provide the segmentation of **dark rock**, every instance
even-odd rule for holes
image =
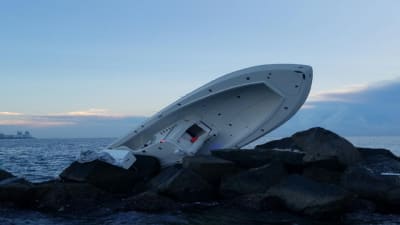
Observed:
[[[348,168],[343,175],[341,180],[342,186],[364,198],[375,201],[384,210],[396,210],[400,205],[400,161],[390,156],[382,154],[373,157],[368,157],[362,162]]]
[[[82,182],[86,182],[100,188],[113,193],[123,193],[130,192],[134,189],[134,185],[141,179],[135,172],[118,167],[112,165],[98,160],[90,162],[84,163],[74,162],[60,174],[61,179],[68,181]]]
[[[305,153],[303,160],[306,162],[318,161],[322,160],[331,159],[336,157],[342,165],[352,165],[357,162],[361,160],[361,155],[358,151],[350,142],[336,134],[328,130],[318,127],[304,131],[295,133],[292,137],[296,145],[300,147]]]
[[[15,176],[7,171],[0,169],[0,181],[1,181],[8,178],[15,177]]]
[[[0,183],[0,202],[7,202],[19,207],[29,207],[32,203],[33,202],[32,197],[32,190],[33,184],[26,180],[22,178],[14,177],[12,177],[7,179],[3,179]]]
[[[278,161],[275,161],[271,163],[261,167],[248,170],[227,178],[222,181],[220,188],[220,192],[222,196],[227,198],[236,197],[239,195],[249,194],[262,193],[266,191],[273,185],[279,183],[279,181],[287,175],[287,173],[282,163]]]
[[[355,198],[347,203],[346,208],[346,212],[352,212],[350,213],[359,212],[372,213],[376,211],[376,205],[374,202],[364,199]]]
[[[98,160],[86,163],[74,162],[59,175],[64,181],[86,182],[112,193],[127,193],[137,191],[137,184],[141,185],[159,172],[160,166],[156,158],[148,156],[138,156],[135,162],[129,170],[124,169]]]
[[[283,149],[300,150],[301,152],[301,148],[298,146],[296,144],[291,137],[288,137],[277,140],[275,140],[259,145],[258,145],[254,148],[259,149],[270,149],[268,150],[277,149]]]
[[[230,224],[245,225],[325,225],[340,224],[340,221],[336,220],[331,223],[324,222],[320,222],[312,218],[308,218],[303,216],[296,215],[292,213],[276,211],[264,211],[246,210],[240,207],[235,207],[231,204],[223,204],[211,207],[205,210],[199,210],[194,213],[185,212],[185,224],[210,225],[226,225]]]
[[[289,210],[307,215],[319,217],[333,215],[343,210],[343,208],[350,199],[349,193],[343,189],[335,185],[319,183],[298,175],[290,175],[279,184],[272,187],[266,192],[267,196],[281,199]]]
[[[159,174],[151,179],[147,184],[147,189],[150,190],[157,192],[164,183],[166,183],[176,174],[182,169],[182,166],[180,164],[177,164],[163,168]]]
[[[271,196],[266,196],[266,194],[263,195],[265,196],[261,203],[261,206],[262,210],[273,211],[282,211],[286,210],[286,206],[284,201],[281,199],[277,197]]]
[[[302,167],[304,163],[302,159],[304,157],[304,153],[296,151],[278,150],[255,149],[253,150],[222,149],[220,150],[214,150],[211,152],[213,156],[234,162],[239,166],[243,168],[254,168],[262,166],[269,163],[273,161],[280,161],[284,163],[288,168],[295,167]]]
[[[393,187],[400,185],[400,182],[390,177],[382,176],[376,173],[372,170],[364,165],[357,165],[348,168],[343,175],[341,181],[343,187],[355,193],[364,198],[375,200],[383,199],[386,192]]]
[[[272,197],[267,197],[265,193],[260,193],[258,194],[249,194],[240,196],[236,198],[232,199],[230,203],[234,206],[249,210],[262,211],[266,211],[264,210],[270,211],[274,210],[275,211],[281,211],[285,209],[284,203],[281,199]]]
[[[134,196],[123,200],[123,210],[128,211],[132,210],[137,211],[151,212],[170,211],[174,210],[179,209],[180,205],[174,201],[169,198],[150,191],[147,191]]]
[[[371,148],[357,147],[357,149],[361,154],[364,160],[375,160],[377,156],[378,157],[382,157],[391,158],[397,160],[399,160],[400,159],[389,150],[387,149],[379,149]]]
[[[394,211],[397,213],[399,213],[400,211],[399,206],[400,208],[400,187],[398,186],[396,186],[396,187],[388,191],[385,195],[385,201],[388,205],[388,207],[383,209],[383,210]]]
[[[160,172],[160,163],[158,159],[154,157],[145,155],[139,155],[135,154],[136,160],[133,165],[128,169],[137,173],[139,177],[142,177],[142,179],[147,181],[156,175]]]
[[[336,184],[340,184],[342,173],[343,172],[335,170],[331,170],[324,168],[315,166],[311,166],[304,169],[302,175],[307,178],[311,179],[318,182],[325,183]]]
[[[89,211],[101,207],[102,203],[106,202],[109,197],[105,192],[89,184],[83,183],[75,183],[55,181],[49,181],[51,182],[46,182],[35,185],[33,192],[33,196],[35,204],[34,208],[44,211],[50,211],[54,212],[61,211]]]
[[[215,190],[208,182],[199,175],[189,169],[175,167],[173,166],[163,170],[161,173],[150,181],[149,186],[154,190],[161,194],[166,195],[176,200],[184,202],[211,201],[216,198]]]
[[[198,174],[206,180],[211,184],[215,185],[219,185],[221,178],[238,172],[239,170],[237,166],[233,162],[211,156],[192,156],[183,158],[183,168],[191,169],[193,171]]]
[[[327,170],[334,171],[342,172],[347,168],[340,162],[339,162],[338,158],[334,156],[331,157],[327,159],[312,161],[305,163],[305,167],[308,168],[306,167],[322,168]]]
[[[234,206],[250,210],[254,210],[258,211],[262,210],[262,203],[265,198],[265,195],[263,194],[259,193],[257,194],[253,194],[243,195],[236,198],[232,199],[230,203]]]

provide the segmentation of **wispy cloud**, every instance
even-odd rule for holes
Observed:
[[[92,109],[84,110],[74,111],[65,113],[65,115],[72,116],[114,116],[113,113],[112,115],[108,109],[104,109],[90,108]]]
[[[114,113],[107,109],[92,108],[87,110],[80,110],[68,112],[50,114],[36,115],[30,115],[14,112],[0,112],[0,125],[7,126],[15,126],[38,127],[58,127],[76,125],[80,123],[87,123],[90,121],[95,122],[93,121],[107,120],[120,119],[132,117],[132,116]]]
[[[384,81],[373,83],[366,85],[359,85],[348,88],[321,93],[312,96],[297,114],[287,123],[277,130],[283,133],[291,133],[314,126],[321,126],[332,130],[344,135],[400,135],[400,120],[397,114],[400,112],[400,106],[397,101],[400,95],[400,78],[388,81]]]
[[[334,90],[331,90],[317,93],[310,95],[309,100],[309,102],[334,101],[339,102],[348,102],[353,100],[348,98],[349,95],[365,91],[367,89],[368,89],[369,85],[365,84],[357,84],[359,85],[354,85]]]
[[[24,115],[21,113],[15,112],[11,112],[4,111],[0,112],[0,116],[15,116]]]
[[[132,129],[137,124],[145,119],[145,117],[124,115],[113,113],[108,110],[90,109],[63,113],[36,115],[30,115],[22,114],[10,116],[4,114],[0,115],[0,132],[5,133],[13,133],[19,130],[29,130],[36,137],[61,137],[65,138],[70,137],[118,137]]]
[[[74,122],[62,121],[48,121],[38,120],[26,118],[24,119],[25,118],[21,119],[3,120],[0,119],[0,125],[9,126],[18,126],[37,127],[48,127],[63,126],[72,125],[76,124]]]

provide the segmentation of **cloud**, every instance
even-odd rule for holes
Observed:
[[[14,112],[0,112],[0,116],[15,116],[24,115],[22,113]]]
[[[117,116],[116,114],[112,114],[109,110],[105,109],[101,109],[91,108],[92,109],[77,111],[67,112],[66,115],[71,116],[104,116],[106,117]]]
[[[380,135],[400,135],[400,118],[398,115],[400,111],[399,97],[400,95],[400,79],[395,79],[390,81],[386,81],[369,84],[357,85],[347,88],[319,93],[311,96],[305,104],[294,117],[270,134],[270,136],[288,136],[295,132],[317,126],[324,127],[345,136]],[[35,135],[39,137],[116,137],[121,136],[128,132],[146,118],[144,117],[118,114],[106,109],[99,109],[94,108],[86,110],[80,110],[49,115],[25,115],[20,113],[4,112],[0,113],[0,132],[10,132],[14,133],[17,130],[29,130]]]
[[[80,122],[94,120],[99,118],[97,117],[101,117],[105,120],[113,118],[120,118],[129,117],[121,114],[111,113],[111,110],[103,109],[92,108],[87,110],[74,111],[62,113],[49,114],[41,115],[28,115],[16,112],[0,112],[0,125],[15,126],[40,127],[47,127],[62,126],[75,125]]]
[[[340,89],[322,92],[311,95],[310,96],[307,102],[311,104],[317,102],[371,102],[371,100],[377,100],[381,101],[383,97],[389,97],[392,99],[392,94],[397,94],[399,91],[400,82],[400,78],[395,79],[383,81],[367,84],[359,84],[347,87]]]
[[[0,114],[0,133],[14,133],[19,130],[29,130],[35,137],[97,137],[117,137],[125,134],[145,118],[143,117],[113,113],[109,110],[103,109],[89,109],[63,113],[40,115],[28,115],[16,113],[11,116],[8,114]]]
[[[15,119],[13,120],[0,120],[0,125],[7,126],[18,126],[37,127],[44,127],[63,126],[76,124],[72,122],[52,121],[37,121],[33,119]]]
[[[347,102],[352,101],[346,97],[350,95],[356,94],[357,93],[362,92],[368,89],[368,85],[364,84],[359,84],[357,85],[349,86],[344,88],[322,92],[310,95],[308,99],[308,103],[313,102],[332,101]]]
[[[399,98],[400,94],[400,79],[396,79],[389,81],[385,81],[373,83],[366,85],[359,85],[349,88],[321,93],[311,96],[305,105],[296,115],[271,135],[281,136],[289,135],[294,132],[316,126],[321,126],[339,133],[339,134],[351,136],[390,135],[400,135],[400,118],[398,114],[400,110]]]

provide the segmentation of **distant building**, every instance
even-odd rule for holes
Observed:
[[[0,139],[31,139],[33,138],[30,133],[29,131],[21,132],[23,131],[17,131],[17,134],[15,135],[11,135],[0,133]]]

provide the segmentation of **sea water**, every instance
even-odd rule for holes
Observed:
[[[33,182],[40,182],[56,178],[60,172],[78,158],[80,152],[86,150],[101,150],[111,143],[115,139],[111,138],[93,138],[91,139],[30,139],[8,140],[0,140],[0,168],[4,169],[18,176],[23,177]],[[5,208],[0,208],[0,225],[12,225],[40,224],[47,225],[60,224],[64,225],[95,224],[158,224],[163,225],[172,224],[176,225],[199,224],[219,224],[217,225],[244,224],[252,225],[259,224],[272,224],[267,222],[273,215],[268,215],[265,213],[255,215],[253,212],[232,211],[203,211],[187,213],[178,212],[162,214],[150,214],[135,212],[129,212],[117,213],[101,217],[97,216],[50,215],[32,211],[24,211]],[[400,137],[374,136],[376,137],[347,137],[355,146],[375,148],[384,148],[392,150],[396,155],[400,155]],[[400,224],[400,216],[394,215],[370,214],[355,214],[346,217],[344,224]],[[246,147],[251,147],[276,138],[264,137]],[[283,221],[282,224],[291,224]]]

